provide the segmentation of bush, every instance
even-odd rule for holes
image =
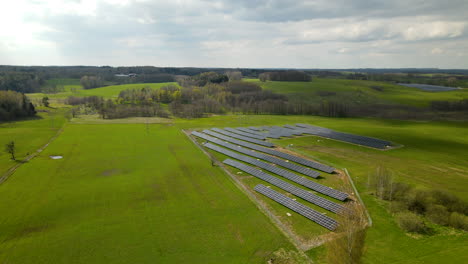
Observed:
[[[448,223],[450,214],[445,206],[439,205],[433,205],[428,208],[428,209],[426,213],[426,217],[433,222],[440,225],[447,225]]]
[[[401,212],[409,210],[408,209],[407,205],[404,202],[400,201],[392,201],[390,205],[390,211],[393,213],[397,213]]]
[[[430,197],[429,193],[427,191],[415,189],[406,197],[406,201],[409,210],[415,212],[419,214],[424,214],[426,211],[428,206],[428,202]]]
[[[402,212],[404,213],[399,213],[397,216],[397,220],[400,227],[404,230],[408,232],[417,233],[423,234],[428,233],[429,229],[421,218],[421,217],[411,212]]]
[[[444,206],[451,212],[457,212],[463,214],[468,214],[468,203],[465,202],[461,200],[461,199],[454,195],[441,190],[434,190],[432,191],[431,192],[431,196],[434,201],[434,203],[439,204]]]
[[[449,225],[452,227],[464,230],[468,230],[468,217],[459,213],[455,212],[454,212],[450,214],[449,221]]]

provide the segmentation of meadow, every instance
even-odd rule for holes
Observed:
[[[177,82],[161,83],[142,83],[134,84],[112,85],[107,86],[98,88],[90,89],[83,89],[81,85],[75,83],[74,79],[66,80],[61,81],[66,84],[64,84],[64,91],[56,93],[49,94],[41,93],[36,93],[28,94],[28,97],[35,101],[41,100],[45,96],[49,97],[53,103],[58,103],[62,99],[64,99],[70,96],[84,97],[85,96],[100,96],[106,99],[113,99],[117,98],[119,94],[122,90],[131,89],[139,89],[147,87],[155,89],[160,88],[164,86],[170,85],[174,85],[178,86]],[[61,79],[53,81],[61,83],[60,82]]]
[[[468,89],[463,89],[444,92],[433,92],[423,91],[417,88],[406,87],[385,82],[367,81],[339,79],[330,79],[316,78],[309,82],[282,82],[272,81],[262,82],[257,79],[248,79],[249,81],[254,82],[260,85],[265,89],[280,93],[286,94],[291,97],[304,99],[308,101],[315,101],[319,102],[322,100],[338,99],[357,104],[380,103],[401,104],[419,107],[429,106],[430,101],[437,100],[444,100],[451,101],[455,100],[468,99]],[[333,92],[337,95],[319,96],[319,92]]]
[[[177,127],[158,124],[151,125],[148,129],[144,124],[79,125],[71,124],[66,126],[64,133],[35,159],[24,165],[0,187],[0,214],[0,263],[229,263],[260,263],[266,261],[272,252],[280,248],[291,249],[291,244],[219,168],[211,166],[206,157]],[[52,160],[48,155],[62,155],[64,159]]]
[[[313,136],[274,140],[274,143],[340,169],[347,168],[357,187],[373,220],[373,225],[368,231],[364,263],[468,263],[467,232],[434,225],[435,234],[417,235],[405,233],[388,210],[387,202],[375,199],[367,187],[368,176],[379,164],[390,169],[396,181],[405,182],[422,189],[443,189],[467,201],[468,167],[465,154],[468,147],[468,124],[459,122],[407,121],[360,118],[332,118],[309,116],[215,115],[197,119],[134,118],[103,120],[95,116],[82,116],[66,121],[64,109],[49,109],[53,112],[39,112],[41,118],[0,124],[0,144],[13,139],[18,142],[18,152],[21,158],[43,145],[65,124],[64,132],[34,159],[22,165],[0,188],[0,263],[265,263],[277,249],[295,250],[293,246],[283,234],[232,181],[222,168],[211,165],[210,159],[181,131],[220,127],[233,127],[306,123],[338,130],[392,141],[402,147],[385,151],[377,150]],[[466,90],[434,93],[377,82],[342,80],[314,79],[311,83],[257,82],[266,89],[318,101],[317,91],[334,91],[339,96],[347,97],[362,94],[361,102],[377,100],[425,107],[431,100],[457,100],[468,97]],[[286,224],[306,240],[328,232],[324,229],[296,214],[286,216],[288,210],[265,198],[260,198]],[[122,89],[151,85],[156,88],[167,84],[133,84],[74,91],[80,96],[96,95],[114,99]],[[305,252],[317,263],[324,263],[325,248],[321,246]],[[340,181],[325,173],[321,183],[339,188]],[[242,182],[251,187],[262,181],[245,175],[237,175]],[[0,167],[3,171],[13,164],[3,151],[0,155]],[[59,100],[71,95],[71,91],[47,96]],[[63,155],[64,159],[52,160],[49,155]],[[224,155],[208,151],[221,161]],[[374,90],[372,86],[382,87],[382,91]],[[39,93],[31,97],[43,98]],[[235,174],[238,170],[228,169]]]
[[[38,112],[37,117],[24,120],[0,123],[0,145],[2,148],[0,154],[0,177],[11,167],[28,156],[47,143],[51,137],[53,137],[63,125],[66,121],[64,114],[66,111],[65,109],[39,108],[38,111],[48,111],[46,112]],[[16,148],[16,157],[18,161],[14,161],[10,159],[10,155],[3,150],[3,146],[11,141],[14,141]]]

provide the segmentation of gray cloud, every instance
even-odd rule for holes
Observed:
[[[433,67],[468,68],[467,40],[468,32],[468,20],[465,13],[468,8],[468,1],[452,0],[443,2],[434,0],[392,1],[375,0],[371,1],[320,0],[312,1],[270,0],[209,1],[199,0],[160,1],[138,0],[119,1],[113,0],[101,0],[94,3],[78,0],[58,1],[16,0],[28,4],[10,11],[18,18],[12,26],[14,30],[0,29],[0,57],[11,64],[87,64],[134,65],[139,64],[167,66],[277,67],[400,67],[404,65],[414,67]],[[32,34],[16,34],[15,29],[28,31]],[[49,61],[43,62],[44,57],[50,57]],[[42,53],[36,56],[30,54]]]

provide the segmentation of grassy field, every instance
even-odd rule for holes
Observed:
[[[468,263],[468,234],[451,228],[432,226],[436,232],[431,235],[409,235],[399,228],[386,203],[375,199],[366,188],[367,176],[379,165],[389,168],[397,181],[406,182],[418,188],[443,189],[468,201],[468,165],[465,158],[468,145],[468,122],[427,122],[384,120],[364,118],[331,118],[308,116],[281,116],[227,115],[195,119],[136,118],[103,120],[91,115],[72,119],[61,136],[36,158],[22,166],[0,189],[0,263],[252,263],[265,263],[278,248],[292,250],[292,246],[282,234],[233,183],[220,167],[212,167],[210,161],[180,130],[209,128],[307,123],[347,132],[390,140],[403,147],[386,151],[382,151],[312,136],[278,140],[273,142],[302,154],[336,167],[348,169],[375,223],[368,231],[364,263]],[[321,79],[314,79],[311,83],[259,82],[264,88],[311,100],[322,100],[317,91],[333,91],[340,97],[351,97],[360,102],[385,102],[424,106],[431,100],[457,100],[468,97],[466,90],[434,93],[377,82]],[[0,124],[0,142],[2,146],[11,139],[17,141],[19,157],[23,157],[47,142],[65,122],[63,109],[39,114],[41,118]],[[310,239],[328,231],[296,214],[286,217],[287,209],[265,198],[260,199],[303,239]],[[122,89],[150,86],[156,88],[168,83],[122,85],[48,95],[56,102],[70,95],[80,96],[97,95],[114,99]],[[247,186],[252,187],[262,181],[230,169]],[[306,252],[317,263],[323,263],[325,250],[321,247]],[[321,183],[339,188],[339,179],[325,173]],[[5,170],[13,164],[3,151],[0,155],[0,169]],[[51,160],[48,155],[64,155],[62,160]],[[43,94],[32,94],[32,98],[41,99]],[[221,161],[225,156],[211,152]],[[380,86],[382,91],[374,90],[371,86]]]
[[[80,97],[85,96],[101,96],[107,99],[113,98],[117,98],[119,94],[122,90],[135,88],[140,89],[146,87],[148,87],[156,89],[165,86],[170,85],[174,85],[178,86],[177,82],[172,82],[168,83],[145,83],[135,84],[113,85],[97,88],[84,90],[80,85],[65,85],[65,90],[66,91],[52,94],[36,93],[28,94],[28,97],[36,101],[41,99],[45,96],[49,97],[53,103],[57,103],[59,99],[64,99],[70,96],[76,96]],[[71,88],[75,88],[74,92]]]
[[[219,168],[211,166],[206,157],[176,126],[155,124],[148,127],[142,124],[80,125],[69,124],[63,134],[38,157],[21,167],[0,189],[0,263],[264,263],[272,252],[280,248],[292,248],[287,240]],[[51,160],[48,155],[64,155],[62,160]]]
[[[0,189],[0,214],[8,216],[0,221],[0,259],[7,263],[51,263],[145,262],[157,260],[161,263],[178,263],[188,260],[195,263],[262,263],[275,250],[281,247],[291,248],[289,243],[233,184],[219,167],[211,167],[210,160],[181,133],[179,129],[200,129],[210,127],[290,124],[302,122],[394,141],[405,147],[388,151],[381,151],[311,136],[274,141],[281,145],[294,144],[292,150],[309,155],[339,168],[346,167],[352,175],[375,223],[368,233],[365,260],[369,263],[415,263],[463,262],[466,257],[467,234],[448,228],[437,227],[434,235],[417,237],[404,234],[384,205],[366,192],[367,174],[378,164],[388,166],[399,181],[405,181],[421,188],[435,188],[448,190],[466,200],[467,176],[468,170],[464,153],[468,146],[468,125],[463,123],[448,123],[397,121],[367,119],[339,119],[297,116],[252,116],[234,115],[195,119],[151,119],[128,119],[115,120],[104,125],[93,119],[79,118],[73,120],[62,135],[37,158],[20,168]],[[286,218],[286,209],[267,201],[269,206],[299,233],[322,234],[322,228],[295,215]],[[322,247],[306,252],[319,262],[323,257],[324,251]],[[251,186],[260,181],[246,176],[244,181]],[[64,160],[50,160],[48,155],[64,155]],[[162,121],[163,124],[144,124]]]
[[[10,160],[10,155],[3,151],[3,146],[11,141],[15,141],[17,160],[21,160],[41,147],[46,144],[49,139],[61,128],[66,120],[64,116],[65,109],[39,108],[38,111],[45,110],[48,112],[39,112],[36,118],[26,120],[10,122],[0,123],[0,147],[2,148],[0,154],[0,176],[17,162]]]
[[[415,88],[411,88],[382,82],[336,79],[324,79],[316,78],[309,82],[282,82],[272,81],[262,82],[257,79],[248,79],[248,81],[255,82],[264,88],[279,93],[283,93],[292,97],[296,97],[312,101],[320,102],[322,100],[338,99],[359,104],[375,103],[379,102],[384,103],[397,103],[415,106],[427,106],[431,100],[459,100],[468,98],[468,89],[444,92],[428,92]],[[335,92],[337,95],[323,96],[318,96],[318,92]],[[380,91],[371,87],[379,87]]]

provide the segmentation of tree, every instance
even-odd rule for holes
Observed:
[[[11,155],[11,159],[14,160],[16,160],[15,153],[16,149],[15,146],[15,142],[13,141],[11,141],[5,145],[5,151]]]
[[[225,72],[226,73],[224,74],[228,77],[229,81],[238,81],[242,80],[243,77],[241,72],[239,71],[229,71]]]
[[[327,252],[327,257],[328,263],[335,264],[354,264],[361,263],[361,259],[364,252],[365,239],[367,228],[367,220],[365,210],[362,205],[354,201],[350,201],[345,204],[342,212],[338,214],[337,220],[339,224],[336,230],[335,236],[326,244]]]
[[[368,187],[375,192],[375,194],[378,198],[386,200],[392,200],[393,196],[394,187],[393,184],[392,174],[386,168],[382,166],[378,166],[376,169],[375,173],[369,175]]]
[[[46,96],[42,98],[42,102],[45,107],[49,107],[49,98]]]

